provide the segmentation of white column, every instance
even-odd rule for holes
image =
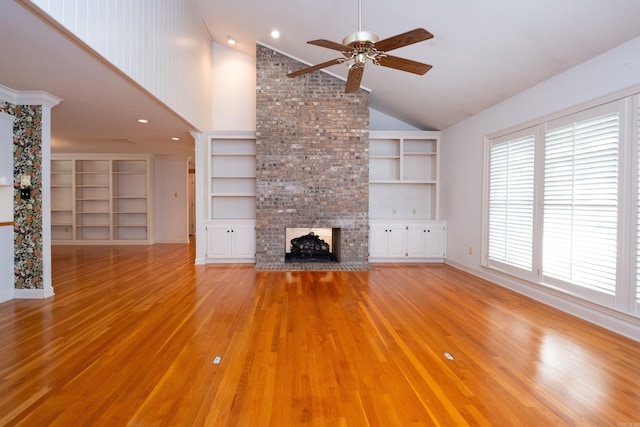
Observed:
[[[209,171],[207,152],[207,135],[202,133],[192,132],[191,134],[195,141],[195,209],[195,241],[196,247],[195,264],[205,264],[206,244],[205,216],[208,211],[207,178]]]

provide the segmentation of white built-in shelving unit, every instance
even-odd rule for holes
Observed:
[[[256,240],[255,229],[256,199],[256,145],[255,132],[221,133],[213,132],[209,135],[208,148],[209,158],[208,189],[208,219],[205,224],[207,237],[206,252],[207,262],[255,262],[255,244]]]
[[[439,154],[440,132],[416,131],[371,131],[369,135],[369,178],[369,209],[370,225],[369,262],[410,261],[442,261],[446,255],[446,222],[439,218]]]
[[[369,172],[370,262],[441,262],[446,256],[446,222],[439,218],[439,163],[438,159],[440,138],[440,132],[415,132],[371,131],[370,136],[369,153],[370,165]],[[251,132],[215,132],[209,134],[208,145],[209,169],[206,175],[208,182],[208,216],[205,224],[207,241],[205,258],[207,262],[255,262],[256,156],[256,145],[255,134]]]
[[[131,155],[120,157],[97,155],[58,155],[51,158],[51,232],[53,244],[75,243],[102,244],[137,244],[152,243],[151,213],[151,156],[146,155],[142,156]]]
[[[51,182],[50,186],[51,196],[51,232],[52,240],[73,240],[74,210],[74,160],[68,159],[63,160],[51,160]]]
[[[113,160],[112,167],[112,200],[113,240],[149,240],[149,213],[148,164],[148,160],[144,159],[135,160],[131,159],[121,160]]]

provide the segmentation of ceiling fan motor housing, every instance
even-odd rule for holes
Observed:
[[[379,37],[375,34],[371,32],[367,31],[358,31],[344,38],[342,42],[343,45],[351,47],[356,47],[356,45],[365,45],[371,43],[375,43],[379,41]]]

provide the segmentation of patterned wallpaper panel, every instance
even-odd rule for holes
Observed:
[[[15,288],[20,289],[43,289],[42,224],[42,141],[42,107],[35,105],[14,105],[0,100],[0,111],[10,114],[15,116],[13,141],[14,165],[14,260]],[[20,177],[24,174],[31,174],[32,191],[30,200],[21,200],[19,196],[19,189]]]

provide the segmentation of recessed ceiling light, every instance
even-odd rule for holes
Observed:
[[[178,137],[171,137],[171,140],[174,141],[180,141],[180,138]]]
[[[276,29],[275,29],[271,31],[271,37],[275,39],[278,39],[280,36],[280,32]]]
[[[230,45],[235,45],[237,42],[233,37],[229,36],[227,36],[227,43]]]
[[[147,122],[148,124],[148,120],[146,119],[138,119],[137,121],[140,123],[146,124]]]

